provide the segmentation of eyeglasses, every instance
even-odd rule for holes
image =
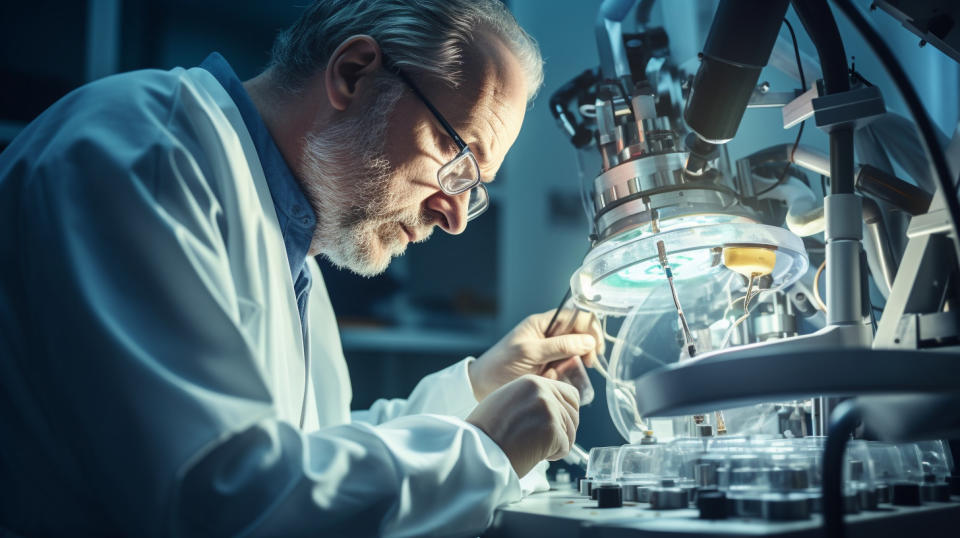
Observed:
[[[395,66],[391,66],[390,70],[396,74],[413,92],[431,112],[446,132],[453,140],[459,151],[455,157],[440,167],[437,173],[437,179],[442,191],[447,195],[456,196],[469,191],[467,211],[467,221],[473,220],[489,208],[489,196],[486,186],[482,183],[478,161],[469,147],[456,132],[453,128],[405,73]]]

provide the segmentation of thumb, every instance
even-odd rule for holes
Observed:
[[[584,355],[595,349],[596,345],[596,340],[593,336],[585,334],[568,334],[559,336],[544,338],[540,343],[538,356],[530,357],[538,363],[543,363],[574,356]]]

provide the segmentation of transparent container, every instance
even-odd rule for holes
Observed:
[[[667,445],[670,450],[663,471],[665,478],[674,478],[678,486],[696,486],[696,465],[706,452],[706,438],[679,438],[673,440]]]
[[[923,483],[921,487],[921,497],[926,502],[949,502],[952,489],[949,479],[953,469],[953,459],[948,443],[944,441],[937,440],[914,443],[920,453],[923,476]]]
[[[899,445],[881,442],[869,442],[866,447],[873,466],[875,479],[878,484],[891,485],[898,483],[923,483],[923,468],[920,450],[916,444]]]
[[[615,470],[615,481],[621,486],[623,501],[648,502],[651,489],[659,484],[664,450],[664,445],[656,444],[631,444],[620,447],[616,457]]]
[[[615,480],[623,482],[639,482],[648,481],[653,484],[658,478],[658,473],[661,466],[660,460],[664,445],[654,444],[628,444],[620,447],[617,453],[614,469]]]
[[[637,408],[636,383],[639,378],[664,367],[690,359],[685,342],[685,336],[667,283],[664,279],[651,288],[650,293],[623,319],[609,355],[609,376],[606,385],[606,398],[612,421],[625,440],[630,443],[639,442],[648,427],[652,427],[659,438],[668,438],[652,424],[647,424]],[[752,299],[743,312],[743,299],[746,293],[745,278],[738,274],[718,279],[708,278],[685,291],[678,289],[679,298],[689,326],[692,340],[698,354],[723,349],[742,343],[740,331],[744,326],[744,315],[751,313],[771,299],[774,288],[764,288],[751,295]],[[724,421],[725,433],[729,435],[745,432],[759,424],[777,426],[775,406],[767,404],[720,412],[731,412]],[[697,435],[699,426],[690,416],[672,419],[671,436]],[[713,436],[721,432],[716,412],[702,414],[703,423]],[[770,420],[760,420],[765,413]]]
[[[616,446],[609,446],[607,447],[594,447],[589,451],[588,460],[585,477],[592,480],[593,485],[615,482],[614,469],[620,447]]]
[[[934,482],[939,483],[946,483],[951,475],[954,467],[954,461],[948,443],[942,440],[933,440],[914,443],[919,449],[921,456],[921,464],[925,475],[932,476]],[[926,478],[925,481],[932,481]]]

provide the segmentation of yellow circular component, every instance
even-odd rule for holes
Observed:
[[[725,247],[723,250],[723,264],[729,269],[743,275],[748,278],[771,274],[776,264],[776,252],[771,249],[760,247]]]

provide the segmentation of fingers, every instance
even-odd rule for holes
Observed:
[[[584,366],[588,367],[592,367],[596,363],[597,359],[597,353],[594,351],[590,351],[588,354],[581,357]]]
[[[561,382],[555,382],[552,384],[555,391],[557,391],[561,399],[572,407],[573,411],[578,414],[580,399],[578,390],[569,384]]]
[[[594,351],[597,345],[594,336],[587,334],[566,334],[559,336],[549,337],[537,342],[528,349],[530,359],[536,363],[541,364],[567,358],[566,357],[587,355]]]
[[[579,425],[579,396],[577,391],[567,384],[556,382],[550,384],[560,406],[558,412],[562,429],[558,429],[557,449],[548,459],[552,460],[561,458],[567,454],[576,438],[576,432]]]
[[[605,341],[602,327],[595,315],[586,313],[576,318],[576,322],[569,332],[573,332],[592,335],[596,340],[596,345],[594,351],[595,354],[603,354],[605,350]]]
[[[562,309],[554,321],[554,313],[557,311],[553,310],[530,315],[526,321],[534,328],[536,332],[542,335],[546,335],[550,328],[550,323],[553,319],[553,330],[555,331],[559,328],[567,325],[574,310],[566,309]]]
[[[551,327],[550,322],[554,317],[555,310],[532,315],[528,319],[538,334],[542,334],[549,338],[569,334],[584,334],[592,336],[594,340],[593,353],[602,355],[605,351],[606,344],[602,327],[597,318],[594,314],[572,308],[568,308],[560,311]],[[595,355],[584,359],[592,365]]]

